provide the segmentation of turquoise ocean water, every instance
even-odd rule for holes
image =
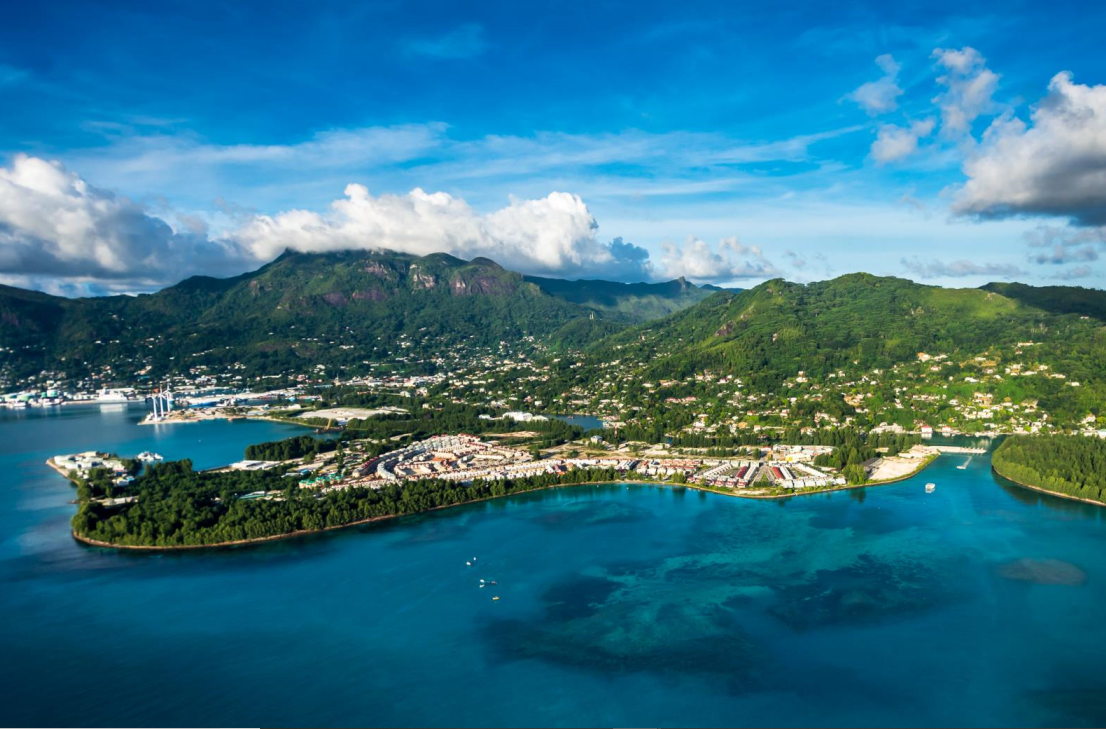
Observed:
[[[0,414],[0,721],[7,725],[539,725],[1103,725],[1106,719],[1106,527],[1102,510],[997,483],[984,456],[959,471],[964,456],[943,456],[921,476],[895,485],[776,501],[750,501],[660,486],[591,486],[543,492],[254,548],[188,554],[132,555],[79,546],[67,534],[73,489],[42,463],[51,454],[96,448],[132,455],[146,448],[207,467],[239,459],[246,444],[299,432],[292,426],[259,422],[181,424],[157,429],[136,425],[142,411],[80,408]]]

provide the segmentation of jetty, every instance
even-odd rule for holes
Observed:
[[[977,447],[969,447],[945,445],[930,446],[942,454],[954,453],[967,454],[971,455],[980,454],[984,454],[987,452],[987,448]]]

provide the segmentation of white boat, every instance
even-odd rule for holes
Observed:
[[[136,459],[142,462],[154,462],[164,460],[162,455],[148,451],[144,451],[136,456]]]
[[[195,396],[189,397],[174,398],[174,402],[182,403],[189,407],[200,408],[224,405],[223,398],[219,396]]]
[[[98,391],[95,402],[99,404],[112,404],[133,402],[136,398],[133,388],[121,388],[117,389],[109,388],[103,388]]]
[[[935,491],[935,487],[936,487],[934,483],[928,483],[925,485],[925,489],[926,493],[931,493]]]

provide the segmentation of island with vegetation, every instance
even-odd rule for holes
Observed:
[[[157,549],[237,545],[312,533],[561,485],[618,481],[618,474],[612,469],[579,470],[560,475],[543,475],[496,481],[478,480],[466,485],[431,478],[378,488],[353,488],[333,491],[323,496],[298,487],[296,482],[272,471],[256,472],[233,471],[199,472],[187,460],[154,465],[136,481],[135,500],[124,508],[116,508],[91,499],[83,499],[72,523],[74,536],[83,542],[103,546]]]
[[[1106,504],[1106,439],[1080,436],[1053,435],[1049,436],[1013,436],[1006,438],[992,456],[992,466],[997,474],[1017,484],[1055,494],[1062,497],[1076,499],[1098,504]]]
[[[871,484],[864,462],[902,459],[915,474],[936,457],[916,436],[885,434],[866,437],[847,429],[805,435],[808,445],[781,445],[764,450],[745,448],[721,456],[705,457],[657,444],[640,453],[583,438],[580,428],[553,420],[536,423],[531,447],[520,447],[517,438],[436,435],[419,441],[356,437],[365,433],[348,429],[335,439],[305,435],[247,447],[247,460],[225,468],[197,472],[188,460],[147,464],[141,472],[133,467],[122,490],[116,472],[101,467],[67,475],[78,485],[78,510],[72,521],[73,536],[86,544],[137,549],[175,549],[238,545],[318,532],[546,488],[597,483],[660,483],[752,498],[783,498]],[[544,451],[536,446],[552,435],[564,442]],[[390,432],[385,419],[368,430],[375,436]],[[898,459],[897,453],[909,447],[918,457]],[[523,435],[509,428],[503,435]]]

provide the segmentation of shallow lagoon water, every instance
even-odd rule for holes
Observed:
[[[5,724],[20,725],[934,725],[1100,725],[1106,722],[1106,630],[1098,616],[1106,598],[1106,524],[1100,509],[999,484],[986,459],[941,458],[918,478],[892,485],[777,501],[752,501],[659,486],[591,486],[541,492],[254,548],[189,554],[131,555],[79,546],[67,534],[72,488],[41,463],[50,454],[96,447],[193,457],[201,468],[239,459],[245,444],[297,432],[276,423],[194,423],[156,432],[134,424],[141,412],[74,408],[52,415],[4,415],[0,421],[0,583],[0,698]]]

